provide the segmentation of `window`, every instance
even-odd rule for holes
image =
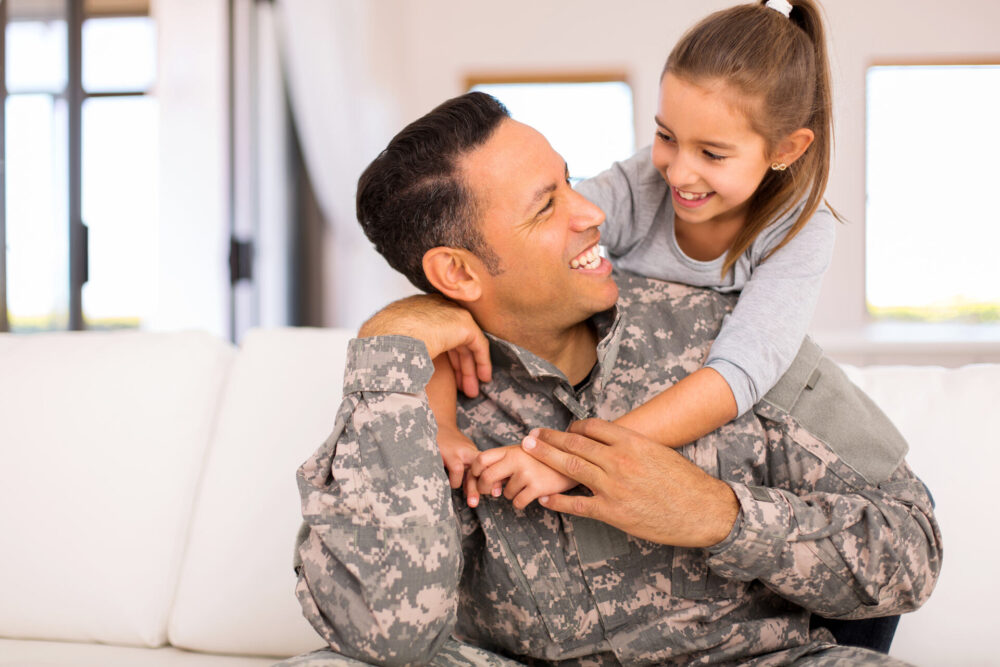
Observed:
[[[948,66],[878,66],[867,70],[867,115],[866,296],[869,312],[877,319],[974,322],[1000,321],[1000,273],[996,256],[1000,243],[1000,207],[992,196],[1000,182],[1000,122],[1000,66]]]
[[[582,75],[578,77],[543,76],[494,78],[486,77],[470,77],[469,89],[489,93],[505,104],[514,119],[536,128],[548,139],[554,150],[562,155],[574,180],[590,177],[608,168],[614,161],[626,159],[635,152],[634,112],[631,88],[623,75],[595,76]]]
[[[0,59],[6,84],[2,113],[4,176],[0,183],[6,203],[0,209],[0,303],[0,329],[21,332],[67,329],[137,327],[153,302],[156,261],[157,105],[149,93],[155,80],[156,58],[155,29],[145,0],[77,0],[10,0],[0,3],[0,30],[4,39]]]

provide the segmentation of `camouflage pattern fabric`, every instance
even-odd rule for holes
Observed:
[[[674,548],[634,538],[598,522],[549,511],[534,502],[521,512],[505,499],[486,498],[473,510],[448,485],[435,441],[436,426],[423,392],[433,367],[424,345],[413,338],[391,336],[353,340],[350,345],[343,400],[331,438],[297,471],[305,522],[297,549],[298,597],[306,616],[334,654],[374,664],[437,664],[453,637],[526,665],[834,664],[901,664],[883,655],[834,645],[827,629],[809,630],[810,612],[841,619],[883,615],[915,610],[930,595],[940,568],[940,535],[925,488],[903,462],[881,475],[862,458],[848,460],[801,422],[793,405],[784,410],[767,403],[679,451],[691,461],[733,486],[742,510],[729,538],[709,549]],[[613,420],[700,367],[735,297],[631,276],[617,276],[621,293],[617,309],[592,318],[600,337],[597,368],[577,392],[553,365],[505,341],[492,339],[493,379],[475,400],[460,397],[458,423],[481,450],[518,443],[534,426],[563,429],[573,420],[593,416]],[[841,376],[827,372],[820,381],[831,400],[858,391]],[[873,434],[896,432],[878,410],[868,416]]]

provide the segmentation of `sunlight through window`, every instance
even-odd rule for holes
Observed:
[[[995,158],[1000,152],[1000,66],[878,66],[867,70],[867,121],[866,289],[869,312],[878,319],[981,322],[1000,320],[1000,272],[995,255],[1000,244],[1000,208],[989,198],[1000,182],[1000,166]]]
[[[631,156],[635,150],[633,103],[631,88],[625,81],[547,81],[518,83],[476,83],[471,89],[491,94],[507,106],[513,118],[535,128],[547,138],[555,151],[564,156],[574,181],[593,176],[610,167],[614,161],[623,160]]]

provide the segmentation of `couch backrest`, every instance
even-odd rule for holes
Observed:
[[[341,398],[345,352],[352,333],[345,330],[279,329],[250,331],[232,369],[205,470],[176,601],[170,618],[169,637],[172,645],[202,651],[290,656],[323,646],[323,641],[305,620],[294,594],[295,577],[292,568],[294,540],[302,517],[294,471],[330,435]]]
[[[991,510],[996,504],[996,489],[1000,483],[1000,432],[992,418],[1000,408],[1000,364],[982,364],[953,369],[925,366],[846,367],[849,376],[886,412],[909,442],[908,463],[932,491],[943,536],[943,565],[937,588],[923,608],[902,618],[890,653],[918,665],[949,665],[996,664],[996,650],[991,641],[1000,597],[1000,579],[994,574],[997,542]]]
[[[235,350],[225,343],[202,333],[65,333],[24,336],[0,335],[0,637],[93,641],[144,646],[162,646],[190,523],[192,507],[221,392]]]

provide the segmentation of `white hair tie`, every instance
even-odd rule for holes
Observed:
[[[793,7],[793,5],[787,0],[767,0],[764,6],[779,12],[788,18]]]

